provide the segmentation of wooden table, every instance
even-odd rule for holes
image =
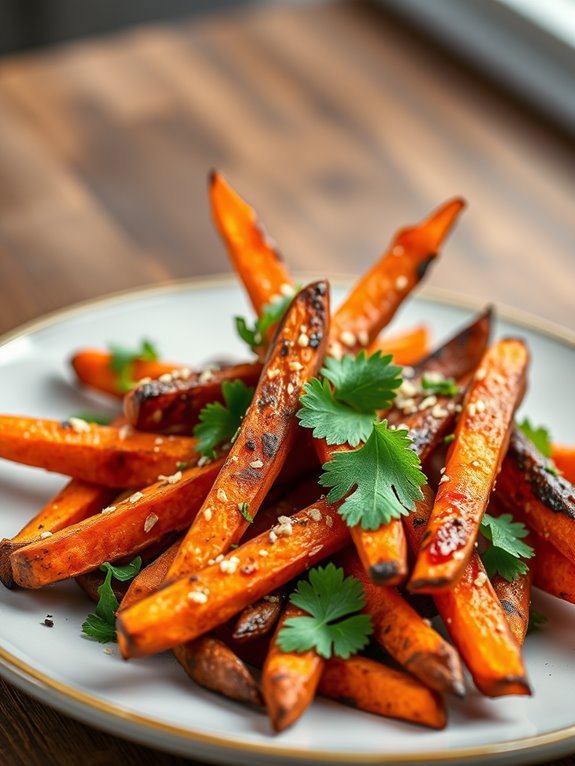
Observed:
[[[207,169],[218,166],[258,208],[294,269],[359,272],[377,256],[398,226],[418,219],[447,196],[463,194],[471,205],[428,281],[484,301],[508,303],[574,329],[573,190],[575,186],[574,149],[567,140],[437,50],[366,3],[345,3],[307,8],[267,7],[182,23],[148,26],[115,36],[4,59],[0,64],[0,333],[53,309],[112,291],[177,278],[229,270],[224,253],[211,224],[205,192]],[[182,764],[187,761],[147,750],[72,721],[1,683],[0,749],[5,763],[33,765]]]

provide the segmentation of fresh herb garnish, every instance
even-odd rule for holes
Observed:
[[[421,383],[422,389],[427,393],[447,396],[452,397],[458,395],[461,389],[453,378],[436,379],[435,377],[424,374]]]
[[[104,581],[97,591],[99,599],[94,613],[89,614],[82,626],[82,632],[87,636],[102,643],[116,642],[116,615],[119,605],[111,584],[112,577],[119,581],[124,582],[131,580],[137,575],[141,567],[141,557],[138,556],[126,566],[116,566],[105,561],[99,568],[106,573]]]
[[[528,565],[521,559],[528,559],[534,556],[534,549],[522,541],[529,533],[523,523],[514,521],[511,514],[503,514],[495,518],[486,512],[480,526],[480,533],[491,543],[481,557],[487,572],[490,577],[497,573],[510,582],[528,571]]]
[[[332,488],[327,497],[329,502],[337,502],[350,493],[338,510],[349,526],[360,524],[363,529],[374,530],[391,520],[407,514],[414,509],[415,502],[424,498],[420,487],[426,483],[426,478],[421,470],[418,456],[410,449],[411,441],[406,435],[407,430],[391,430],[386,421],[374,423],[372,432],[363,446],[355,450],[334,453],[331,460],[322,467],[324,471],[318,482],[323,486]]]
[[[456,434],[452,433],[447,435],[443,438],[443,443],[447,445],[451,444],[455,439],[455,435]]]
[[[401,368],[391,364],[392,356],[377,352],[368,357],[364,350],[355,357],[346,354],[340,361],[329,357],[321,371],[324,381],[315,378],[304,385],[304,393],[300,400],[302,406],[297,416],[302,426],[312,429],[314,438],[325,438],[328,445],[348,444],[353,447],[368,439],[378,410],[386,409],[393,401],[396,389],[401,385]]]
[[[207,457],[213,457],[218,446],[224,442],[232,439],[240,427],[243,418],[253,398],[254,388],[246,386],[244,382],[240,380],[224,381],[221,387],[225,404],[218,402],[209,403],[200,411],[198,424],[194,428],[193,434],[198,440],[195,450]]]
[[[110,424],[114,418],[113,416],[87,410],[85,411],[77,412],[69,417],[82,420],[86,422],[105,426]]]
[[[546,615],[532,608],[530,608],[529,612],[528,625],[526,633],[529,634],[536,632],[543,626],[548,623],[548,619]]]
[[[110,367],[118,376],[118,387],[121,392],[126,392],[132,389],[136,385],[137,381],[133,380],[134,361],[155,361],[159,359],[159,355],[153,343],[146,339],[141,340],[140,347],[134,350],[119,345],[113,344],[109,344],[109,351],[111,352]]]
[[[249,503],[245,502],[240,502],[238,505],[238,509],[240,513],[243,517],[249,524],[253,523],[253,518],[249,512]]]
[[[294,287],[293,293],[288,295],[279,297],[278,300],[269,303],[263,306],[260,317],[257,319],[253,327],[250,327],[247,321],[244,317],[238,316],[234,318],[236,329],[241,339],[245,341],[252,350],[255,350],[264,343],[265,337],[268,330],[279,323],[285,314],[295,295],[300,287]]]
[[[369,614],[355,614],[365,606],[365,599],[361,582],[353,577],[344,578],[343,569],[335,567],[332,562],[325,567],[318,567],[309,571],[309,580],[300,580],[295,591],[290,598],[291,603],[308,613],[309,616],[288,617],[278,635],[277,641],[282,650],[288,652],[304,652],[314,648],[323,658],[329,658],[335,655],[345,659],[367,646],[373,627]]]
[[[518,424],[518,427],[524,434],[535,446],[542,455],[547,458],[551,458],[552,451],[551,444],[551,438],[548,429],[542,426],[534,427],[527,417],[522,422]]]

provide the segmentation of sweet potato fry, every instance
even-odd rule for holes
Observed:
[[[0,579],[6,587],[13,587],[12,573],[9,558],[12,552],[38,539],[47,532],[52,534],[66,527],[77,523],[93,515],[108,505],[117,494],[117,490],[72,479],[32,520],[25,525],[19,533],[10,539],[5,539],[0,542]]]
[[[463,199],[456,198],[444,204],[419,225],[399,231],[387,252],[360,280],[337,311],[333,319],[330,338],[332,342],[328,352],[338,356],[344,353],[354,353],[373,342],[383,327],[387,325],[404,299],[424,276],[437,254],[438,249],[448,234],[464,206]]]
[[[280,324],[257,387],[229,456],[185,538],[168,574],[170,578],[200,570],[211,559],[228,550],[230,545],[237,543],[255,515],[291,450],[298,429],[295,415],[304,383],[317,373],[323,359],[329,324],[329,297],[327,283],[317,282],[302,289],[294,299]],[[301,340],[302,326],[310,329],[304,344]]]
[[[457,425],[454,442],[450,450],[433,509],[410,581],[410,589],[421,592],[436,592],[454,583],[461,574],[473,551],[481,519],[486,508],[507,447],[514,413],[521,401],[525,391],[528,354],[525,344],[520,340],[509,339],[498,342],[486,352],[467,394],[464,412]]]
[[[531,694],[518,643],[512,633],[501,605],[490,583],[479,556],[473,553],[461,576],[450,589],[434,595],[434,601],[450,636],[469,670],[478,689],[487,696],[494,697],[515,694]],[[428,487],[423,487],[424,500],[416,504],[416,510],[405,519],[405,527],[407,538],[412,551],[416,552],[424,535],[433,504],[433,494]]]
[[[207,369],[201,372],[184,374],[181,370],[154,380],[144,380],[124,397],[124,413],[128,422],[135,428],[144,431],[168,434],[191,434],[197,422],[200,410],[210,402],[223,401],[221,386],[224,381],[242,380],[247,386],[254,386],[258,381],[262,368],[261,363],[253,362],[226,367],[216,370]]]
[[[221,640],[213,636],[208,635],[199,638],[192,642],[175,647],[174,653],[178,661],[190,678],[201,686],[234,700],[258,706],[263,704],[261,692],[253,676],[243,661]]]
[[[387,334],[383,336],[379,336],[369,348],[369,354],[379,350],[384,354],[391,354],[393,357],[393,363],[400,365],[412,365],[418,362],[428,354],[430,345],[429,332],[428,328],[424,325],[418,325],[417,327],[391,334]]]
[[[354,576],[362,582],[366,603],[365,612],[371,615],[374,628],[373,637],[395,660],[429,687],[443,693],[449,692],[461,697],[465,692],[461,663],[456,650],[439,635],[405,600],[394,588],[374,585],[367,576],[356,553],[349,549],[337,556],[347,574]]]
[[[121,557],[134,555],[168,533],[186,528],[191,522],[208,492],[223,463],[221,459],[201,467],[191,468],[173,475],[131,495],[110,510],[66,528],[46,538],[30,544],[13,552],[10,558],[14,582],[22,587],[38,588],[52,582],[81,574],[97,567],[105,561],[115,561]]]
[[[149,595],[157,591],[166,578],[168,571],[176,556],[182,540],[183,535],[148,565],[142,568],[135,578],[131,581],[127,590],[120,602],[120,610],[125,609]]]
[[[240,643],[263,637],[270,634],[275,627],[282,612],[285,600],[279,591],[263,597],[243,610],[236,621],[233,632],[233,639]]]
[[[575,446],[567,445],[552,444],[552,459],[556,466],[562,473],[566,480],[575,485]]]
[[[209,193],[214,221],[226,245],[232,263],[247,291],[256,314],[261,315],[263,307],[270,302],[272,295],[284,295],[286,290],[294,291],[294,283],[275,244],[266,232],[255,211],[240,197],[220,174],[212,171],[209,181]]]
[[[277,636],[284,624],[286,619],[305,615],[305,612],[292,604],[288,604],[278,625],[274,638],[271,643],[263,668],[262,677],[262,691],[272,727],[277,732],[283,731],[299,719],[312,702],[326,661],[313,649],[300,653],[283,651],[276,642]]]
[[[523,645],[529,622],[529,606],[531,599],[531,590],[533,579],[533,566],[530,559],[528,563],[528,569],[526,573],[517,576],[513,581],[509,581],[497,574],[492,577],[491,581],[495,592],[504,610],[508,622],[512,632],[519,645]],[[528,542],[532,544],[531,537]]]
[[[439,694],[429,689],[414,677],[393,669],[373,660],[358,655],[345,660],[334,657],[327,661],[318,688],[320,694],[343,703],[374,714],[416,723],[436,729],[443,729],[447,722],[445,706]]]
[[[111,366],[112,354],[108,351],[90,348],[77,351],[71,358],[70,363],[77,377],[82,384],[117,397],[123,397],[126,391],[122,389],[118,375]],[[134,360],[132,373],[134,381],[138,381],[144,378],[158,378],[163,375],[182,368],[182,364],[160,361]]]
[[[188,437],[176,436],[163,439],[160,446],[156,435],[94,424],[73,418],[63,423],[54,420],[4,415],[0,417],[0,457],[17,462],[64,474],[86,482],[115,488],[139,487],[151,484],[161,474],[173,474],[180,463],[196,464],[199,455],[194,449],[197,440]]]
[[[525,435],[515,428],[510,439],[509,449],[498,478],[496,497],[514,516],[519,514],[523,520],[540,536],[551,543],[575,565],[575,487],[565,478],[550,471],[547,459],[543,457]]]
[[[570,603],[575,603],[575,564],[564,556],[549,542],[534,532],[530,541],[535,549],[534,584],[539,588],[547,593]]]
[[[188,576],[181,577],[145,599],[120,612],[118,618],[118,641],[124,657],[137,657],[155,653],[193,639],[223,623],[246,606],[284,584],[307,568],[345,546],[349,541],[348,528],[337,512],[337,507],[323,499],[314,504],[312,514],[309,508],[297,513],[288,521],[281,522],[269,531],[240,546],[225,556],[222,561]]]

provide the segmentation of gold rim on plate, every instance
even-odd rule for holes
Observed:
[[[378,753],[368,754],[325,751],[318,753],[299,747],[276,747],[226,738],[160,722],[100,699],[52,678],[0,647],[0,667],[7,671],[5,677],[26,692],[44,701],[49,694],[55,693],[48,703],[92,725],[99,725],[113,734],[119,734],[112,724],[119,718],[129,724],[134,732],[145,735],[140,740],[154,746],[171,748],[165,734],[181,743],[195,743],[226,751],[231,756],[239,751],[259,756],[277,757],[301,762],[371,764],[393,763],[397,764],[466,762],[502,754],[535,755],[538,750],[552,745],[559,746],[553,753],[554,758],[565,754],[568,741],[575,738],[575,724],[542,734],[482,746],[434,752],[394,754]],[[133,289],[78,303],[24,324],[0,337],[0,346],[90,310],[116,304],[128,299],[238,285],[236,281],[229,275],[217,275],[170,282],[165,284]],[[561,342],[575,350],[575,332],[522,311],[497,304],[498,317]],[[435,288],[427,288],[418,293],[421,299],[453,307],[474,311],[483,307],[484,302]],[[330,281],[342,288],[357,278],[352,275],[338,274],[330,277]],[[89,716],[95,712],[103,716],[96,721]],[[69,706],[69,700],[79,705],[80,709]],[[149,736],[151,732],[165,736],[158,738]],[[310,274],[300,274],[299,278],[308,279]]]

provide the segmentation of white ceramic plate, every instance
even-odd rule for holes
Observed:
[[[0,672],[10,681],[49,704],[73,716],[117,734],[184,755],[232,764],[367,763],[526,763],[559,756],[575,749],[575,711],[571,703],[575,679],[575,608],[537,593],[536,606],[551,618],[546,629],[526,640],[525,657],[535,696],[486,700],[470,688],[466,701],[450,703],[449,726],[440,733],[358,712],[327,701],[317,701],[296,726],[279,736],[271,735],[265,716],[226,701],[190,684],[170,654],[124,663],[115,648],[112,655],[105,654],[103,646],[80,637],[80,626],[91,606],[73,583],[62,583],[38,592],[0,590]],[[75,388],[66,362],[72,350],[84,346],[105,346],[110,340],[132,344],[144,336],[156,341],[164,357],[196,364],[223,352],[242,358],[242,347],[234,335],[231,316],[250,313],[239,288],[230,279],[196,281],[114,297],[62,313],[32,325],[4,340],[0,348],[0,411],[60,418],[94,405],[93,397]],[[572,382],[575,378],[575,338],[524,322],[502,320],[496,333],[526,337],[533,355],[530,389],[522,409],[537,423],[549,424],[557,441],[572,442],[575,438]],[[5,462],[0,462],[0,537],[13,535],[65,482],[65,478]],[[434,339],[439,342],[472,316],[471,308],[438,297],[414,299],[393,324],[408,326],[424,320],[432,327]],[[52,630],[41,624],[47,613],[54,615]],[[333,301],[342,298],[344,281],[339,280]]]

